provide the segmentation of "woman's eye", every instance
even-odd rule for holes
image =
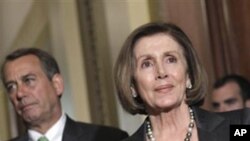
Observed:
[[[168,63],[173,63],[177,62],[177,59],[174,57],[168,57],[167,60]]]
[[[147,68],[151,66],[152,64],[148,61],[142,63],[142,68]]]

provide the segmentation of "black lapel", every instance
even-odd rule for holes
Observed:
[[[8,141],[28,141],[29,139],[28,134],[26,132],[24,135],[10,140]]]
[[[81,138],[85,138],[87,140],[85,141],[89,141],[90,140],[88,135],[86,134],[82,134],[84,133],[84,129],[80,126],[77,124],[78,123],[74,121],[67,116],[65,127],[65,128],[63,132],[63,136],[62,141],[79,141],[80,136]]]

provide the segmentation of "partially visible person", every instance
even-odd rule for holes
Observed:
[[[249,123],[249,115],[249,111],[237,111],[241,114],[227,113],[227,117],[215,113],[206,111],[199,108],[203,101],[207,90],[207,83],[206,74],[199,60],[190,40],[184,32],[178,26],[168,23],[156,22],[143,25],[134,30],[127,38],[121,49],[114,68],[114,78],[118,96],[123,108],[128,112],[132,114],[140,114],[147,115],[145,121],[136,132],[124,141],[165,141],[169,140],[178,141],[182,140],[189,141],[229,141],[229,127],[230,123]],[[243,115],[247,116],[240,117],[239,116]]]
[[[249,94],[246,98],[245,105],[245,107],[250,108],[250,96]]]
[[[211,95],[211,99],[212,107],[214,112],[225,112],[234,110],[241,109],[247,106],[249,102],[247,102],[247,97],[249,97],[250,93],[250,83],[247,79],[242,76],[235,74],[229,74],[231,75],[227,75],[219,79],[215,82],[213,86],[213,90]]]
[[[56,60],[46,52],[35,48],[22,48],[13,52],[6,57],[1,69],[2,81],[6,89],[6,91],[17,113],[23,120],[27,128],[27,132],[23,135],[14,139],[11,139],[11,141],[80,141],[118,141],[128,136],[126,132],[116,128],[77,122],[73,120],[63,112],[60,100],[64,90],[63,78],[61,74]]]
[[[245,107],[250,108],[250,81],[248,81],[247,93],[245,103]]]

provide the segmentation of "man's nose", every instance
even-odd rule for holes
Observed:
[[[26,95],[26,87],[22,85],[18,85],[17,91],[16,94],[18,99],[20,99]]]

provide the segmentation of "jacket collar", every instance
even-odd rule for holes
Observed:
[[[67,116],[65,127],[64,131],[63,132],[63,136],[62,141],[78,141],[78,138],[81,136],[86,136],[86,141],[88,137],[88,135],[82,133],[84,133],[83,131],[84,129],[77,125],[77,123]]]

